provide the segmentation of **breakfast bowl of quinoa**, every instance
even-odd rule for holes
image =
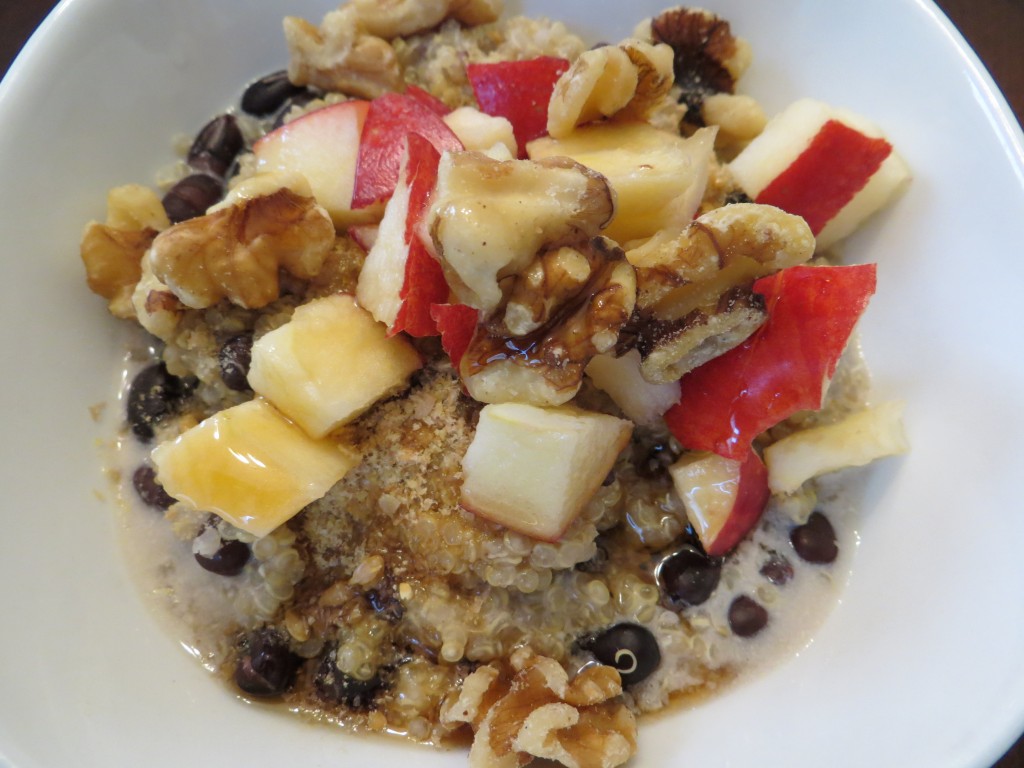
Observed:
[[[1017,342],[996,331],[1013,316],[966,254],[992,254],[1003,284],[1020,268],[1003,253],[1022,204],[1018,134],[969,104],[970,87],[991,87],[930,8],[824,5],[814,10],[725,2],[706,11],[653,4],[628,8],[494,3],[193,5],[175,10],[81,0],[60,6],[4,82],[0,105],[11,126],[0,147],[4,167],[8,297],[4,571],[5,634],[0,754],[13,765],[270,763],[416,760],[427,765],[509,765],[547,759],[566,765],[803,764],[986,765],[1020,730],[1019,611],[1003,599],[1023,576],[1013,556]],[[962,167],[991,169],[977,190]]]

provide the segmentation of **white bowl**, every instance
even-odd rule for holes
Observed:
[[[1024,274],[1020,253],[1024,215],[1024,141],[1005,103],[962,39],[928,0],[708,0],[755,47],[755,64],[741,85],[773,112],[800,96],[813,96],[860,111],[883,126],[916,173],[910,192],[848,243],[849,259],[878,261],[880,288],[861,328],[878,399],[905,398],[913,453],[866,471],[859,546],[841,603],[809,646],[787,662],[705,704],[644,723],[637,765],[891,766],[929,768],[990,765],[1024,727],[1024,516],[1018,487],[1022,464],[1024,353],[1015,309]],[[101,435],[88,408],[112,392],[121,330],[86,289],[76,249],[84,222],[103,215],[105,190],[128,181],[147,182],[171,156],[171,135],[191,132],[237,96],[243,83],[286,62],[279,20],[288,12],[318,21],[331,0],[65,0],[32,38],[0,87],[0,242],[3,251],[0,476],[0,766],[341,765],[357,759],[384,764],[407,758],[425,766],[463,766],[462,753],[438,753],[391,740],[361,738],[238,703],[168,637],[144,607],[123,565],[95,442]],[[639,18],[661,9],[662,0],[615,3],[528,0],[522,9],[567,20],[593,40],[625,37]]]

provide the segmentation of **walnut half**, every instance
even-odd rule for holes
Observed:
[[[553,659],[536,655],[527,647],[513,653],[508,669],[493,664],[482,667],[467,677],[459,693],[443,703],[441,719],[447,726],[469,723],[476,734],[468,757],[471,768],[514,768],[534,758],[553,760],[571,768],[613,768],[626,762],[636,752],[636,724],[634,716],[621,700],[621,679],[616,669],[602,665],[588,666],[570,681],[564,668]]]
[[[750,290],[755,279],[811,259],[816,240],[804,220],[773,207],[749,203],[727,205],[704,214],[679,233],[664,231],[626,254],[637,271],[637,311],[629,326],[643,359],[641,369],[645,378],[656,384],[677,380],[681,375],[741,343],[762,323],[765,316],[761,299]]]
[[[239,306],[251,309],[262,307],[279,297],[281,268],[299,279],[311,279],[318,274],[335,241],[335,230],[329,215],[311,198],[284,187],[272,193],[242,200],[233,205],[180,223],[162,232],[153,242],[147,257],[155,279],[166,286],[185,305],[192,308],[207,308],[225,298]]]
[[[613,349],[618,340],[620,330],[629,319],[635,306],[636,280],[633,268],[612,240],[597,238],[574,248],[565,247],[543,255],[516,280],[505,312],[479,328],[460,362],[460,373],[469,394],[479,402],[496,403],[515,401],[542,406],[555,406],[568,402],[580,390],[586,366],[594,356]]]

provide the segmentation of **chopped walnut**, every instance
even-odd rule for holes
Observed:
[[[352,0],[359,21],[365,31],[372,35],[389,40],[398,37],[404,37],[433,29],[450,17],[462,23],[471,26],[495,21],[502,12],[502,0]]]
[[[707,96],[717,93],[734,93],[736,82],[749,66],[752,56],[749,44],[741,38],[733,36],[729,22],[706,10],[693,8],[678,7],[666,11],[650,21],[651,38],[656,42],[668,44],[673,49],[675,81],[682,91],[681,99],[688,107],[686,120],[694,125],[701,126],[701,104]]]
[[[437,184],[430,210],[425,218],[430,239],[458,301],[490,314],[506,297],[502,282],[528,268],[542,251],[591,239],[611,220],[614,210],[613,194],[605,177],[565,157],[540,160],[495,160],[479,152],[445,153],[439,167]]]
[[[750,290],[755,279],[812,258],[816,241],[805,221],[771,206],[740,203],[706,212],[680,233],[664,231],[626,255],[637,271],[637,313],[630,322],[630,331],[643,358],[641,369],[645,378],[654,383],[666,383],[741,343],[764,319],[762,301]]]
[[[110,312],[120,318],[133,318],[135,313],[131,298],[142,273],[141,263],[144,255],[159,232],[171,225],[159,197],[149,188],[138,185],[124,185],[110,190],[107,197],[107,217],[105,223],[91,222],[85,227],[80,244],[80,254],[85,267],[88,286],[95,293],[107,299]]]
[[[615,117],[632,120],[644,120],[670,91],[673,79],[673,51],[668,45],[654,45],[638,40],[630,39],[616,46],[606,45],[582,53],[556,83],[549,105],[547,128],[549,134],[556,138],[563,138],[571,133],[576,126],[603,118]]]
[[[149,260],[143,259],[141,276],[131,297],[135,316],[142,327],[156,337],[165,341],[171,341],[186,308],[168,287],[159,281],[153,274]]]
[[[168,288],[185,305],[192,308],[206,308],[225,298],[242,308],[259,308],[278,298],[280,293],[280,268],[300,279],[311,279],[317,275],[334,244],[336,232],[329,216],[312,198],[300,195],[287,188],[282,188],[271,194],[244,200],[227,208],[179,223],[159,235],[154,241],[148,256],[154,277]]]
[[[494,664],[479,669],[468,676],[454,700],[445,702],[441,716],[442,722],[450,726],[468,722],[476,732],[469,758],[470,768],[499,768],[519,766],[535,758],[554,760],[572,768],[612,768],[626,762],[636,750],[636,725],[634,716],[621,700],[621,681],[617,670],[601,665],[588,667],[571,681],[563,667],[553,659],[535,655],[528,649],[520,649],[512,655],[510,667],[500,669]]]
[[[327,91],[335,91],[358,97],[371,99],[390,91],[402,91],[404,87],[401,69],[393,48],[386,40],[364,31],[360,23],[358,10],[350,5],[328,13],[324,17],[319,28],[301,18],[287,16],[284,20],[284,33],[290,56],[288,71],[289,79],[297,85],[312,85]]]
[[[545,273],[545,261],[556,275],[550,284],[542,277],[533,290],[529,276],[533,270],[527,269],[523,279],[518,279],[507,309],[519,309],[512,315],[513,325],[524,328],[536,327],[523,335],[513,335],[509,328],[509,313],[484,325],[473,338],[460,363],[460,372],[467,390],[475,400],[486,403],[519,402],[543,406],[566,404],[579,391],[586,366],[595,355],[611,350],[617,343],[621,329],[631,316],[635,305],[636,281],[633,269],[613,242],[604,238],[596,238],[581,249],[565,249],[540,257],[537,272]],[[587,275],[584,281],[577,282],[569,275],[573,271]],[[564,255],[572,250],[585,264]],[[567,260],[573,265],[568,271],[561,268]]]

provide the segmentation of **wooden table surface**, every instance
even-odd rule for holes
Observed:
[[[937,0],[937,2],[976,50],[1003,91],[1019,121],[1024,121],[1024,0]],[[0,0],[0,77],[5,72],[22,46],[39,23],[56,3],[52,0]],[[1022,738],[994,768],[1024,768],[1024,738]]]

